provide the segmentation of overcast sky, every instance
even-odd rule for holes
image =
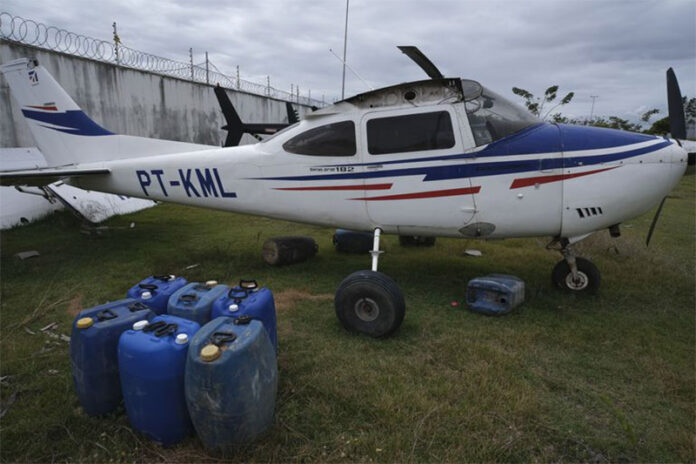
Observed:
[[[696,0],[576,0],[556,1],[480,0],[428,1],[350,0],[347,61],[373,88],[426,77],[420,69],[396,49],[397,45],[417,45],[446,75],[475,79],[496,91],[519,101],[510,91],[513,86],[523,87],[539,95],[550,85],[559,84],[562,92],[575,91],[576,99],[562,110],[566,115],[580,117],[590,115],[591,95],[597,95],[594,115],[617,115],[634,121],[647,109],[656,107],[666,116],[665,70],[672,65],[676,71],[683,94],[696,97]],[[342,64],[329,52],[329,48],[342,55],[346,1],[342,0],[170,0],[60,0],[2,0],[0,10],[96,38],[111,39],[111,23],[116,20],[123,45],[173,59],[188,61],[188,49],[193,46],[195,63],[202,62],[205,50],[219,69],[232,75],[239,64],[243,78],[263,82],[268,74],[273,86],[290,91],[290,84],[299,84],[303,96],[309,88],[315,98],[325,95],[328,102],[340,97]],[[347,70],[346,96],[368,90],[364,83]]]

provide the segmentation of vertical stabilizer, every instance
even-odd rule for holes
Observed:
[[[129,158],[162,154],[194,151],[215,148],[210,146],[114,134],[89,118],[57,82],[47,70],[38,64],[37,59],[23,58],[0,65],[0,71],[8,82],[12,95],[19,105],[22,113],[40,150],[44,155],[50,168],[99,161]]]

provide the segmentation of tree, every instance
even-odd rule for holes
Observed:
[[[545,120],[549,116],[552,111],[560,106],[570,103],[574,96],[574,92],[570,92],[564,97],[554,106],[545,113],[543,112],[545,104],[554,102],[557,96],[559,87],[558,85],[554,85],[546,89],[543,98],[537,97],[530,92],[524,89],[515,87],[512,88],[513,93],[523,98],[525,106],[533,114],[540,117]],[[552,118],[561,114],[557,113],[552,116]]]
[[[687,125],[696,122],[696,98],[687,99],[689,98],[686,96],[682,96],[682,101]],[[653,125],[644,132],[657,135],[664,135],[671,132],[669,117],[665,117],[652,124]]]

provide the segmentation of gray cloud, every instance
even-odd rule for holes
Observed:
[[[540,94],[548,85],[559,84],[562,91],[576,91],[576,98],[563,112],[581,117],[590,113],[590,95],[598,95],[595,114],[617,115],[635,120],[641,109],[656,107],[666,112],[664,73],[669,66],[675,67],[684,94],[696,96],[696,2],[688,0],[646,1],[639,0],[509,1],[386,1],[352,0],[349,18],[348,62],[374,87],[424,78],[424,74],[396,49],[395,45],[412,44],[419,46],[445,74],[473,78],[498,91],[511,96],[511,86],[520,86]],[[187,62],[189,46],[194,48],[195,62],[201,62],[206,49],[214,65],[231,75],[239,64],[243,77],[263,83],[268,74],[274,86],[288,90],[291,84],[299,84],[303,95],[311,88],[313,98],[325,95],[328,102],[340,96],[341,63],[328,52],[329,47],[342,54],[345,4],[344,0],[318,1],[305,0],[225,1],[114,1],[62,0],[60,8],[47,1],[5,0],[2,10],[99,38],[110,39],[112,21],[117,21],[122,41],[130,47]],[[364,84],[347,72],[347,95],[367,90]]]

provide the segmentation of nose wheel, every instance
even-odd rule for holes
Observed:
[[[558,262],[555,266],[552,272],[552,281],[555,286],[565,291],[572,293],[594,294],[598,292],[601,281],[600,273],[597,267],[590,261],[584,258],[576,257],[569,248],[563,248],[564,259]]]
[[[335,309],[337,317],[343,327],[352,332],[362,333],[376,338],[389,336],[397,330],[403,321],[405,310],[405,303],[403,295],[396,283],[386,275],[377,271],[378,260],[380,252],[379,247],[380,229],[375,229],[372,256],[372,269],[357,271],[345,278],[338,287],[335,296]]]

